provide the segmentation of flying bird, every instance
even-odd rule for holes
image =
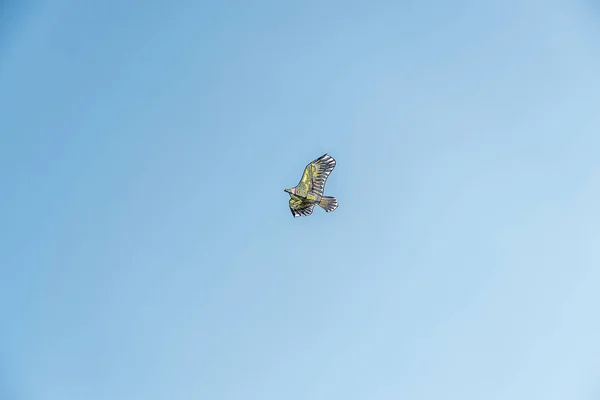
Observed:
[[[327,212],[331,212],[338,208],[338,203],[335,197],[323,195],[325,182],[336,165],[336,160],[328,154],[323,155],[307,165],[300,181],[296,187],[283,190],[290,194],[289,207],[294,217],[311,215],[316,204],[321,207]]]

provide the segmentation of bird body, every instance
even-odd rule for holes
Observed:
[[[289,206],[294,217],[311,215],[316,204],[321,207],[327,212],[332,212],[338,207],[338,203],[335,197],[323,195],[325,182],[336,165],[335,159],[327,154],[326,154],[313,161],[306,166],[301,179],[297,186],[293,188],[284,190],[290,195]]]

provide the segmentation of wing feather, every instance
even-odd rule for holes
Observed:
[[[294,217],[303,216],[308,216],[312,214],[315,204],[313,203],[306,202],[301,199],[297,198],[290,198],[289,202],[289,206],[292,213]]]
[[[324,155],[313,161],[306,166],[302,177],[299,183],[296,187],[296,192],[299,196],[306,197],[310,193],[319,195],[323,195],[325,183],[336,165],[335,159],[327,154]]]

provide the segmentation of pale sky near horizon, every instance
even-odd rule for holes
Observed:
[[[33,1],[1,3],[0,30],[0,400],[157,400],[161,399],[256,400],[599,400],[600,394],[600,8],[592,2],[557,0],[361,1],[203,1]],[[338,161],[324,189],[341,204],[333,214],[317,209],[310,218],[292,218],[283,189],[296,185],[306,164],[326,152]]]

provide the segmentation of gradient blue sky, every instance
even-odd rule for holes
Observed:
[[[0,314],[0,398],[8,400],[256,399],[261,400],[413,400],[591,400],[600,398],[600,37],[599,7],[576,1],[270,1],[35,1],[3,3],[0,34]],[[339,162],[325,189],[339,198],[340,208],[330,215],[318,209],[310,218],[292,218],[283,189],[296,184],[306,163],[327,151]]]

